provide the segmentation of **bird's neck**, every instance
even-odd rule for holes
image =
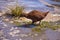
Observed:
[[[27,17],[28,15],[29,14],[23,13],[22,12],[21,17]]]

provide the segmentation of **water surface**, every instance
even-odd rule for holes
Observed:
[[[10,40],[41,40],[39,39],[46,40],[60,40],[60,32],[54,31],[50,29],[46,30],[43,35],[43,36],[41,36],[42,34],[39,33],[38,36],[36,36],[37,34],[31,31],[31,28],[25,28],[27,27],[23,28],[25,27],[20,28],[22,27],[17,27],[14,25],[7,22],[2,21],[2,18],[0,16],[0,31],[2,31],[3,34],[0,34],[1,35],[3,36],[0,36],[0,39],[3,40],[4,38]],[[18,0],[19,5],[22,5],[26,7],[26,13],[27,11],[36,10],[44,10],[45,11],[50,10],[50,11],[54,10],[54,8],[48,7],[44,4],[45,3],[39,2],[42,0],[38,1],[40,0],[32,0],[34,1],[30,0]],[[1,0],[0,1],[0,10],[4,10],[6,6],[6,5],[10,4],[11,6],[12,3],[15,4],[15,1]],[[53,2],[52,0],[52,3],[51,2],[50,0],[45,0],[45,1],[50,3],[51,4],[57,4],[59,5],[59,2]],[[23,38],[22,35],[25,35]],[[13,35],[11,34],[12,32],[13,34]],[[1,33],[2,32],[0,32],[0,33]],[[15,33],[13,33],[13,32],[14,32]],[[30,34],[31,34],[31,35],[30,36]],[[33,35],[35,36],[32,36]]]

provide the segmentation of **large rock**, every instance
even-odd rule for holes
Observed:
[[[32,22],[32,20],[30,19],[28,19],[24,17],[20,17],[20,19],[14,20],[15,24],[16,22],[20,25],[31,24]]]
[[[54,21],[52,22],[60,20],[60,16],[56,14],[49,13],[42,21],[49,21],[47,22]]]

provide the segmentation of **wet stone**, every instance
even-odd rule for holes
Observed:
[[[38,36],[38,34],[34,34],[34,36]]]
[[[16,33],[20,33],[20,31],[18,30],[13,30],[13,31],[9,33],[12,37],[16,36],[20,36]]]
[[[18,39],[21,40],[23,39]]]
[[[7,27],[7,24],[2,24],[6,27]]]
[[[11,27],[10,31],[14,30],[14,27]]]
[[[41,38],[40,40],[42,40]]]
[[[5,40],[10,40],[8,39],[2,39]]]
[[[4,19],[4,21],[9,21],[8,17],[7,19]]]
[[[12,21],[8,22],[11,23],[15,23]]]

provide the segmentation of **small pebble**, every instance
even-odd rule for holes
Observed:
[[[15,23],[12,21],[8,22],[11,23]]]
[[[14,34],[19,33],[20,33],[20,30],[14,30],[13,32]]]
[[[25,37],[28,37],[28,35],[25,35]]]
[[[0,17],[1,16],[4,14],[0,13]]]
[[[40,40],[42,40],[41,38]]]
[[[8,26],[6,24],[2,24],[6,27]]]
[[[32,33],[27,34],[30,36],[31,34]]]
[[[23,22],[19,20],[18,20],[18,22]]]
[[[8,34],[13,35],[13,33],[11,32]]]
[[[18,40],[17,38],[16,40]]]
[[[5,19],[5,21],[9,21],[9,19]]]
[[[28,35],[24,34],[20,34],[21,37],[28,37]]]
[[[60,32],[60,29],[56,30],[59,32]]]
[[[18,29],[16,26],[15,29]]]
[[[8,40],[10,39],[5,39],[5,38],[2,40]]]
[[[36,36],[38,36],[38,34],[33,34]]]
[[[18,39],[21,40],[23,39]]]
[[[14,30],[14,27],[11,27],[10,31]]]
[[[16,35],[12,32],[10,32],[9,35],[11,35],[13,37]]]

